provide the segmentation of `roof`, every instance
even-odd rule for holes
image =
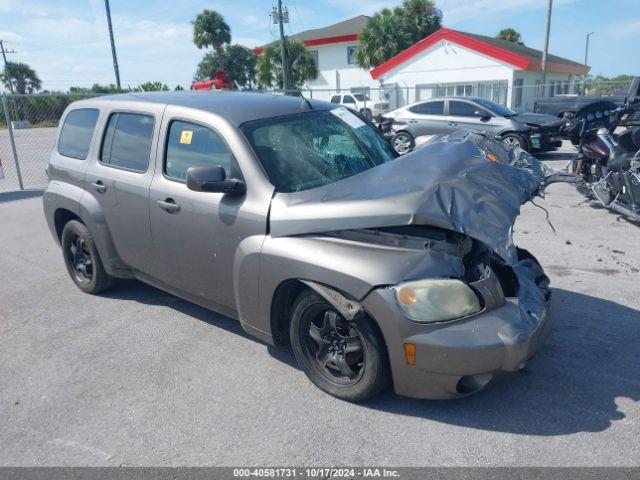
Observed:
[[[307,30],[290,36],[287,38],[302,41],[305,46],[310,46],[336,43],[351,42],[357,40],[359,34],[364,28],[370,17],[366,15],[360,15],[322,28]],[[255,54],[261,54],[264,49],[272,43],[254,49]]]
[[[80,102],[102,102],[125,101],[140,103],[149,103],[181,106],[218,114],[237,127],[248,121],[309,111],[309,103],[314,109],[324,110],[336,107],[329,103],[311,99],[307,101],[301,98],[279,95],[242,92],[220,91],[191,91],[177,92],[140,92],[100,96],[85,100]]]
[[[522,70],[541,71],[542,52],[524,45],[491,37],[442,28],[408,48],[375,68],[371,72],[372,77],[376,79],[423,51],[440,41],[448,41],[457,44],[511,65]],[[547,72],[585,74],[589,71],[589,66],[553,55],[547,54]]]

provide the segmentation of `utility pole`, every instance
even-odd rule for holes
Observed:
[[[14,50],[8,51],[6,51],[4,47],[3,40],[0,40],[0,50],[1,48],[4,64],[4,66],[5,76],[9,85],[10,92],[14,94],[13,87],[9,73],[7,61],[6,57],[6,53],[15,53],[15,51]]]
[[[542,79],[543,97],[544,95],[544,91],[546,88],[546,78],[548,47],[549,43],[550,29],[552,10],[552,6],[553,0],[548,0],[546,27],[545,40],[543,53],[542,60]]]
[[[115,46],[112,26],[111,17],[110,11],[109,0],[105,0],[105,4],[108,26],[111,48],[113,61],[113,65],[116,79],[116,84],[118,89],[121,90],[121,85],[119,71]]]
[[[282,0],[278,0],[277,12],[275,9],[271,12],[273,23],[279,23],[279,29],[282,57],[282,66],[283,86],[284,92],[286,95],[289,84],[288,59],[288,54],[284,32],[284,23],[289,23],[289,15],[286,6],[283,13]]]
[[[589,41],[589,37],[595,33],[596,32],[591,32],[586,35],[585,53],[584,64],[586,67],[587,65],[588,59]],[[583,85],[582,87],[583,95],[585,94],[586,82],[586,78],[587,74],[585,73],[583,76]]]

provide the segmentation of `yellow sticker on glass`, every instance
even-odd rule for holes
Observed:
[[[182,144],[191,144],[193,133],[193,131],[185,130],[184,129],[181,133],[180,142]]]

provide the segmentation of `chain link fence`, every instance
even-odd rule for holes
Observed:
[[[46,169],[49,157],[54,147],[59,119],[67,106],[74,101],[96,95],[60,94],[13,94],[2,96],[0,108],[0,192],[30,189],[43,189],[47,184]]]

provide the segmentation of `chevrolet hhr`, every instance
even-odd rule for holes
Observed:
[[[545,177],[539,162],[522,151],[508,149],[482,134],[462,131],[440,138],[398,159],[374,126],[361,116],[336,104],[300,98],[238,92],[179,92],[114,95],[78,101],[68,106],[61,119],[57,141],[48,166],[49,185],[44,194],[44,210],[51,232],[61,246],[65,264],[72,281],[85,293],[98,294],[122,278],[134,278],[238,320],[246,332],[270,344],[291,347],[302,370],[315,385],[332,395],[350,401],[364,401],[391,385],[399,395],[438,399],[462,397],[483,389],[499,371],[517,371],[537,352],[551,328],[549,280],[534,256],[512,244],[512,228],[521,206],[544,191]]]

